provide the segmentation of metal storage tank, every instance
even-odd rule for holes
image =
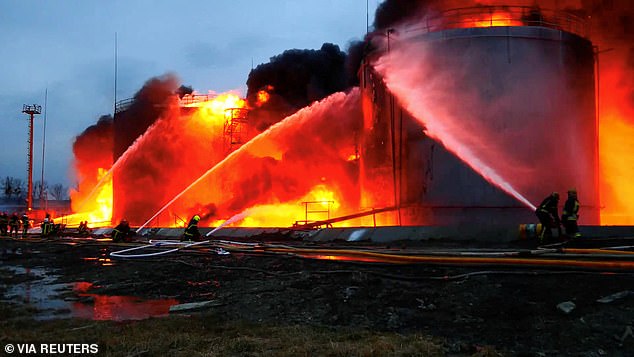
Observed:
[[[567,188],[577,187],[581,204],[580,224],[599,224],[597,121],[596,109],[594,47],[587,37],[585,21],[562,12],[536,12],[535,8],[519,7],[480,7],[447,11],[421,25],[422,30],[413,36],[415,40],[425,42],[438,57],[434,64],[444,71],[464,72],[464,85],[477,92],[485,104],[513,94],[512,86],[522,86],[531,95],[526,98],[515,98],[516,106],[490,112],[484,104],[482,111],[474,114],[486,125],[498,127],[500,138],[507,139],[516,128],[523,128],[521,139],[506,147],[524,162],[539,171],[522,194],[536,206],[553,190],[561,193],[560,208],[565,201]],[[362,197],[361,207],[400,207],[388,220],[388,224],[405,225],[517,224],[535,222],[536,218],[533,211],[487,181],[443,146],[424,134],[421,126],[399,103],[397,98],[389,92],[380,76],[371,65],[372,58],[386,52],[387,48],[378,48],[368,55],[360,72],[364,121],[364,135],[362,140],[360,181]],[[491,16],[500,9],[509,14],[512,26],[499,26]],[[541,66],[548,68],[549,78],[536,78],[535,58]],[[484,22],[472,27],[475,12],[485,15]],[[553,91],[553,84],[562,90]]]

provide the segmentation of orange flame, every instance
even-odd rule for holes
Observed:
[[[265,103],[270,99],[270,95],[267,91],[263,90],[259,90],[257,94],[257,104],[255,104],[259,107]]]
[[[325,220],[331,218],[341,215],[343,210],[339,196],[333,189],[324,184],[320,184],[316,186],[307,194],[299,200],[291,202],[283,202],[271,204],[257,205],[249,209],[246,218],[239,222],[237,222],[232,226],[247,227],[290,227],[295,221],[300,223]],[[224,221],[217,221],[211,225],[216,227]],[[344,226],[347,222],[343,222],[338,226]]]
[[[71,192],[73,211],[81,210],[81,212],[66,216],[54,219],[55,223],[63,223],[69,226],[78,226],[80,222],[87,221],[92,226],[101,226],[110,225],[112,218],[113,196],[113,188],[112,177],[109,177],[92,197],[83,197],[81,192],[77,191]],[[99,168],[97,174],[97,181],[101,180],[109,171],[103,168]]]
[[[600,179],[601,225],[634,225],[634,207],[631,203],[631,198],[634,194],[634,144],[631,139],[634,135],[634,115],[629,96],[631,92],[632,84],[623,79],[627,66],[622,60],[627,57],[618,51],[607,53],[602,59],[601,77],[600,110],[601,114],[599,123]]]
[[[476,18],[472,18],[466,19],[465,23],[466,27],[488,27],[511,26],[521,26],[522,22],[518,20],[514,20],[510,12],[502,11],[497,11],[491,14],[484,13]]]
[[[245,101],[236,94],[232,93],[223,93],[208,101],[197,103],[198,110],[194,115],[194,119],[198,118],[208,122],[211,122],[215,124],[222,124],[230,118],[226,118],[226,110],[233,108],[245,108]]]

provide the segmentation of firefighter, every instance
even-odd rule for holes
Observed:
[[[44,220],[41,225],[41,237],[45,237],[51,234],[52,229],[52,225],[51,218],[49,213],[46,213]]]
[[[558,213],[559,194],[558,192],[554,192],[547,196],[538,207],[535,212],[542,226],[542,229],[539,235],[540,242],[543,242],[552,238],[552,228],[559,228],[559,236],[561,236],[561,230],[560,226],[561,224]]]
[[[181,241],[200,241],[201,239],[201,235],[198,229],[198,223],[200,220],[200,216],[196,214],[192,217],[187,226],[182,237],[181,236]]]
[[[128,242],[130,241],[131,231],[130,225],[126,219],[122,219],[119,224],[114,229],[112,234],[112,238],[113,242]]]
[[[20,224],[20,220],[17,214],[17,213],[14,212],[11,217],[10,220],[10,230],[9,235],[17,238]]]
[[[571,188],[568,192],[568,197],[565,203],[562,214],[562,222],[565,228],[565,232],[567,237],[572,238],[578,238],[581,236],[579,232],[577,223],[579,216],[578,212],[580,207],[579,202],[577,198],[577,192],[575,188]]]
[[[30,225],[30,223],[28,215],[25,213],[24,213],[21,218],[22,228],[23,228],[22,237],[25,238],[27,237],[27,232]]]
[[[6,236],[8,231],[9,219],[9,217],[6,212],[1,212],[0,215],[0,235],[2,236]]]
[[[88,226],[88,222],[86,221],[82,221],[79,226],[78,229],[78,235],[81,236],[86,236],[90,235],[90,232]]]

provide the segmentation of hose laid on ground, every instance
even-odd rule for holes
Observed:
[[[123,254],[130,252],[152,247],[158,247],[163,244],[168,245],[178,245],[173,241],[167,241],[168,243],[156,243],[130,248],[123,250],[110,253],[110,256],[118,258],[139,258],[157,256],[163,255],[171,253],[194,246],[209,243],[211,241],[209,240],[191,243],[183,242],[178,242],[184,244],[183,246],[167,250],[156,252],[151,253],[135,254]]]
[[[343,249],[299,248],[288,246],[282,246],[226,241],[206,241],[190,243],[173,241],[152,241],[152,244],[110,253],[111,257],[124,258],[138,258],[158,256],[205,244],[223,248],[229,251],[282,254],[308,258],[315,258],[335,260],[353,260],[377,263],[404,264],[420,264],[485,265],[538,266],[554,266],[571,268],[634,270],[634,261],[581,260],[577,259],[562,259],[559,255],[553,259],[518,257],[521,252],[496,252],[492,253],[484,252],[447,252],[445,256],[429,255],[394,254],[374,252],[365,250]],[[606,249],[581,249],[562,248],[558,249],[541,249],[524,252],[527,256],[558,253],[584,254],[591,256],[608,253],[613,254],[618,252],[625,256],[630,255],[634,252],[622,252]],[[134,251],[152,247],[156,248],[162,246],[179,245],[179,247],[158,252],[139,254],[124,254]]]

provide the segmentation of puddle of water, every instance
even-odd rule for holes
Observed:
[[[21,303],[38,309],[33,317],[38,320],[45,320],[67,318],[78,318],[96,320],[112,320],[117,321],[145,319],[151,317],[167,316],[169,312],[169,307],[180,303],[174,299],[164,299],[148,300],[130,296],[114,296],[91,294],[87,292],[94,284],[87,282],[79,282],[68,284],[53,283],[60,276],[52,274],[43,268],[26,268],[15,266],[6,266],[2,268],[12,272],[17,275],[27,275],[30,279],[26,281],[12,285],[7,290],[4,301]],[[72,293],[70,297],[62,298],[62,294],[68,295],[68,291]]]
[[[53,282],[59,277],[42,268],[27,268],[16,266],[5,266],[4,269],[9,271],[16,275],[26,275],[28,280],[13,285],[8,288],[5,295],[8,301],[23,303],[42,311],[49,310],[57,310],[64,309],[68,306],[65,301],[56,298],[59,290],[63,290],[67,284],[57,284]]]
[[[151,317],[168,316],[170,306],[180,303],[174,299],[164,299],[148,300],[130,296],[112,296],[86,293],[93,285],[88,282],[77,282],[72,284],[75,292],[82,298],[89,298],[93,300],[92,304],[88,304],[81,302],[73,302],[71,310],[71,314],[75,317],[96,320],[112,320],[116,321],[145,319]]]
[[[114,266],[115,262],[110,258],[108,250],[104,248],[103,247],[100,251],[99,255],[95,257],[85,257],[81,259],[88,262],[93,262],[97,265],[102,266]]]

